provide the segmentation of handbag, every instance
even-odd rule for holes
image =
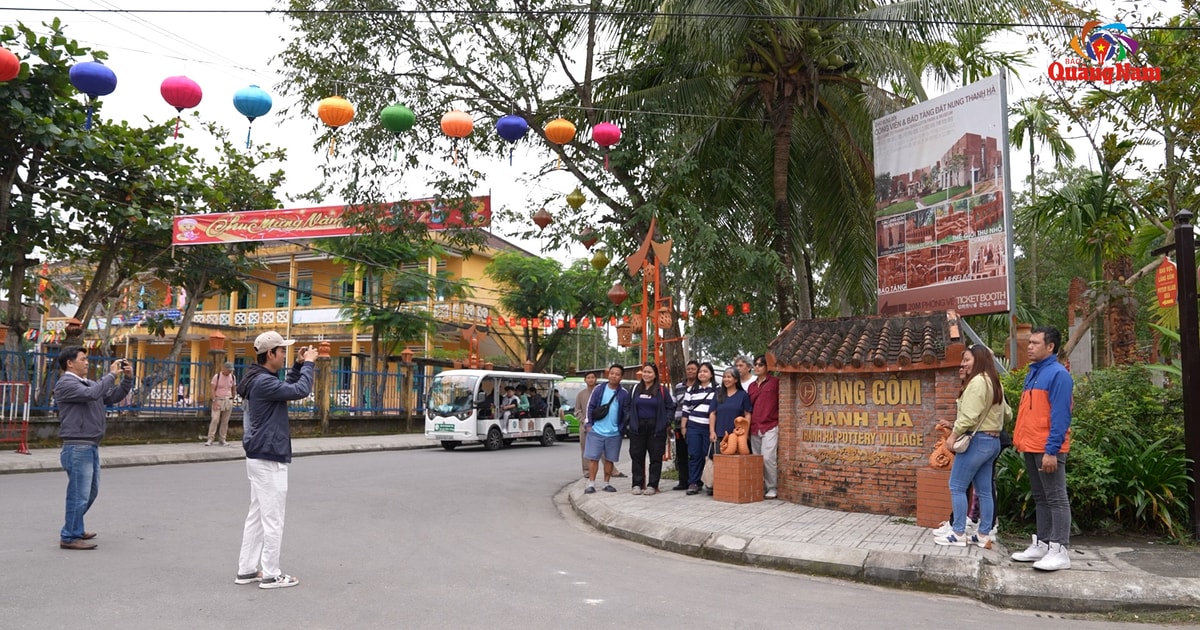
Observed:
[[[615,390],[608,402],[597,405],[593,416],[593,421],[599,419],[605,418],[608,414],[610,406],[616,397]],[[604,395],[602,392],[601,398],[603,401]]]
[[[971,433],[958,436],[953,443],[948,446],[949,450],[954,453],[959,454],[966,452],[969,447],[973,437],[978,431],[988,413],[992,406],[990,405],[980,413],[980,414]],[[989,383],[989,392],[991,388]]]
[[[704,465],[701,477],[701,482],[707,487],[712,488],[715,475],[714,466],[714,462],[712,458],[714,450],[715,444],[710,443],[710,448],[705,459]]]

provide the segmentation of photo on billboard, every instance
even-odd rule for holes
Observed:
[[[954,309],[964,316],[1010,311],[1013,303],[1011,213],[1008,166],[1006,84],[1003,75],[997,75],[874,121],[874,147],[878,288],[877,310],[881,314]]]

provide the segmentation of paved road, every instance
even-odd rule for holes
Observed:
[[[707,562],[653,550],[599,534],[577,521],[558,493],[574,476],[579,451],[573,444],[546,448],[520,445],[494,453],[473,449],[370,453],[300,458],[293,465],[282,567],[302,580],[297,588],[273,591],[232,584],[248,490],[241,461],[104,470],[100,497],[86,523],[100,535],[96,552],[70,552],[57,549],[65,480],[63,473],[0,475],[0,627],[213,628],[268,626],[291,628],[736,628],[908,628],[945,626],[1006,629],[1035,619],[1032,613],[993,610],[972,601]],[[1120,625],[1036,616],[1038,627],[1111,629]]]

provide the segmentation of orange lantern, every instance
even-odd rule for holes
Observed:
[[[575,137],[576,129],[573,123],[563,118],[559,117],[547,123],[544,128],[544,132],[547,139],[551,142],[560,145],[564,145],[572,141]]]
[[[473,130],[473,120],[469,113],[459,110],[452,110],[443,115],[440,122],[443,133],[448,136],[455,139],[453,151],[453,162],[456,166],[458,154],[457,147],[457,140],[468,136]]]
[[[341,96],[331,96],[320,101],[318,105],[317,114],[324,123],[335,130],[348,123],[353,119],[355,112],[353,105]],[[330,150],[332,156],[335,151],[335,137],[331,137]]]

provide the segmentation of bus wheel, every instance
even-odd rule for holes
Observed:
[[[453,451],[460,444],[455,441],[449,441],[445,440],[441,442],[441,447],[448,451]]]
[[[498,427],[491,427],[484,442],[485,450],[493,451],[498,450],[502,447],[503,443],[502,435]]]
[[[543,446],[552,446],[556,440],[556,435],[552,426],[546,425],[543,430],[540,440],[540,444]]]

